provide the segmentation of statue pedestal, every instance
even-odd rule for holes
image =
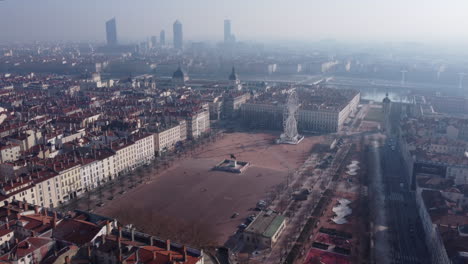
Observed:
[[[284,134],[281,134],[280,138],[276,140],[276,143],[279,144],[287,144],[296,145],[300,143],[304,138],[305,137],[301,135],[297,135],[294,137],[289,137]]]

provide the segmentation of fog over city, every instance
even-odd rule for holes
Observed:
[[[404,41],[435,42],[441,44],[454,44],[461,41],[467,42],[466,29],[468,25],[466,19],[467,2],[463,0],[440,1],[436,0],[415,1],[397,0],[390,1],[358,0],[349,1],[337,0],[322,1],[318,0],[295,0],[291,1],[273,0],[246,0],[230,1],[208,0],[195,1],[189,0],[140,0],[136,1],[124,0],[5,0],[0,3],[0,41],[30,41],[34,40],[75,41],[103,41],[103,21],[116,16],[120,29],[119,33],[123,41],[136,41],[163,29],[168,29],[176,18],[185,24],[187,40],[204,40],[219,41],[222,28],[221,22],[226,18],[233,19],[239,39],[246,41],[284,40],[293,41],[315,41],[326,38],[332,38],[342,41]]]
[[[468,0],[123,0],[0,0],[0,264],[441,264],[468,264]]]

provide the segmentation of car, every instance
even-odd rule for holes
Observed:
[[[236,212],[231,216],[231,218],[235,218],[240,214]]]
[[[247,225],[243,223],[244,224],[241,224],[237,227],[240,229],[244,229],[248,226]]]

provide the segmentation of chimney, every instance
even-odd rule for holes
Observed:
[[[154,238],[152,235],[150,238],[150,246],[153,246],[154,244],[154,240],[153,242]]]
[[[119,247],[118,256],[118,262],[119,264],[123,263],[122,249]]]
[[[107,220],[106,223],[106,231],[107,235],[110,235],[111,231],[111,224],[109,220]]]
[[[121,248],[122,230],[122,227],[119,226],[118,229],[118,235],[117,239],[118,243],[118,248]]]
[[[132,241],[135,241],[135,228],[133,228],[129,231],[132,232]]]
[[[71,262],[70,261],[70,257],[68,256],[65,257],[65,262],[66,264],[70,264]]]
[[[55,228],[57,224],[57,219],[58,221],[57,216],[57,212],[54,212],[54,214],[52,224],[52,228]]]
[[[28,203],[26,202],[24,202],[24,211],[27,211],[28,209]],[[21,179],[22,179],[22,178],[21,177]]]
[[[23,203],[20,201],[18,201],[18,205],[19,209],[22,209],[23,207]]]
[[[171,241],[170,240],[166,240],[166,250],[169,251],[171,250]]]
[[[104,245],[106,241],[106,235],[102,234],[104,235],[101,235],[102,243],[102,245]]]
[[[34,207],[35,214],[39,214],[39,208],[36,204]]]
[[[188,260],[187,255],[187,247],[184,245],[182,249],[183,251],[183,262],[186,262]]]
[[[153,251],[153,256],[152,260],[155,261],[157,258],[157,251]]]
[[[172,252],[169,252],[168,257],[170,262],[171,261],[173,260]]]
[[[10,227],[8,217],[5,219],[6,223],[6,229],[10,229]]]
[[[7,210],[7,216],[11,215],[11,211],[8,205]]]

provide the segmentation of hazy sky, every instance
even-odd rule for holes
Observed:
[[[223,38],[223,20],[229,17],[232,21],[232,30],[238,40],[272,40],[276,39],[313,41],[325,38],[334,38],[339,40],[416,41],[427,41],[450,42],[468,40],[468,0],[6,0],[0,2],[0,41],[61,40],[82,40],[105,41],[105,20],[116,16],[119,40],[142,40],[151,35],[159,35],[160,29],[165,29],[168,41],[172,41],[172,24],[177,18],[184,24],[184,39],[201,40],[206,39],[219,41]]]

